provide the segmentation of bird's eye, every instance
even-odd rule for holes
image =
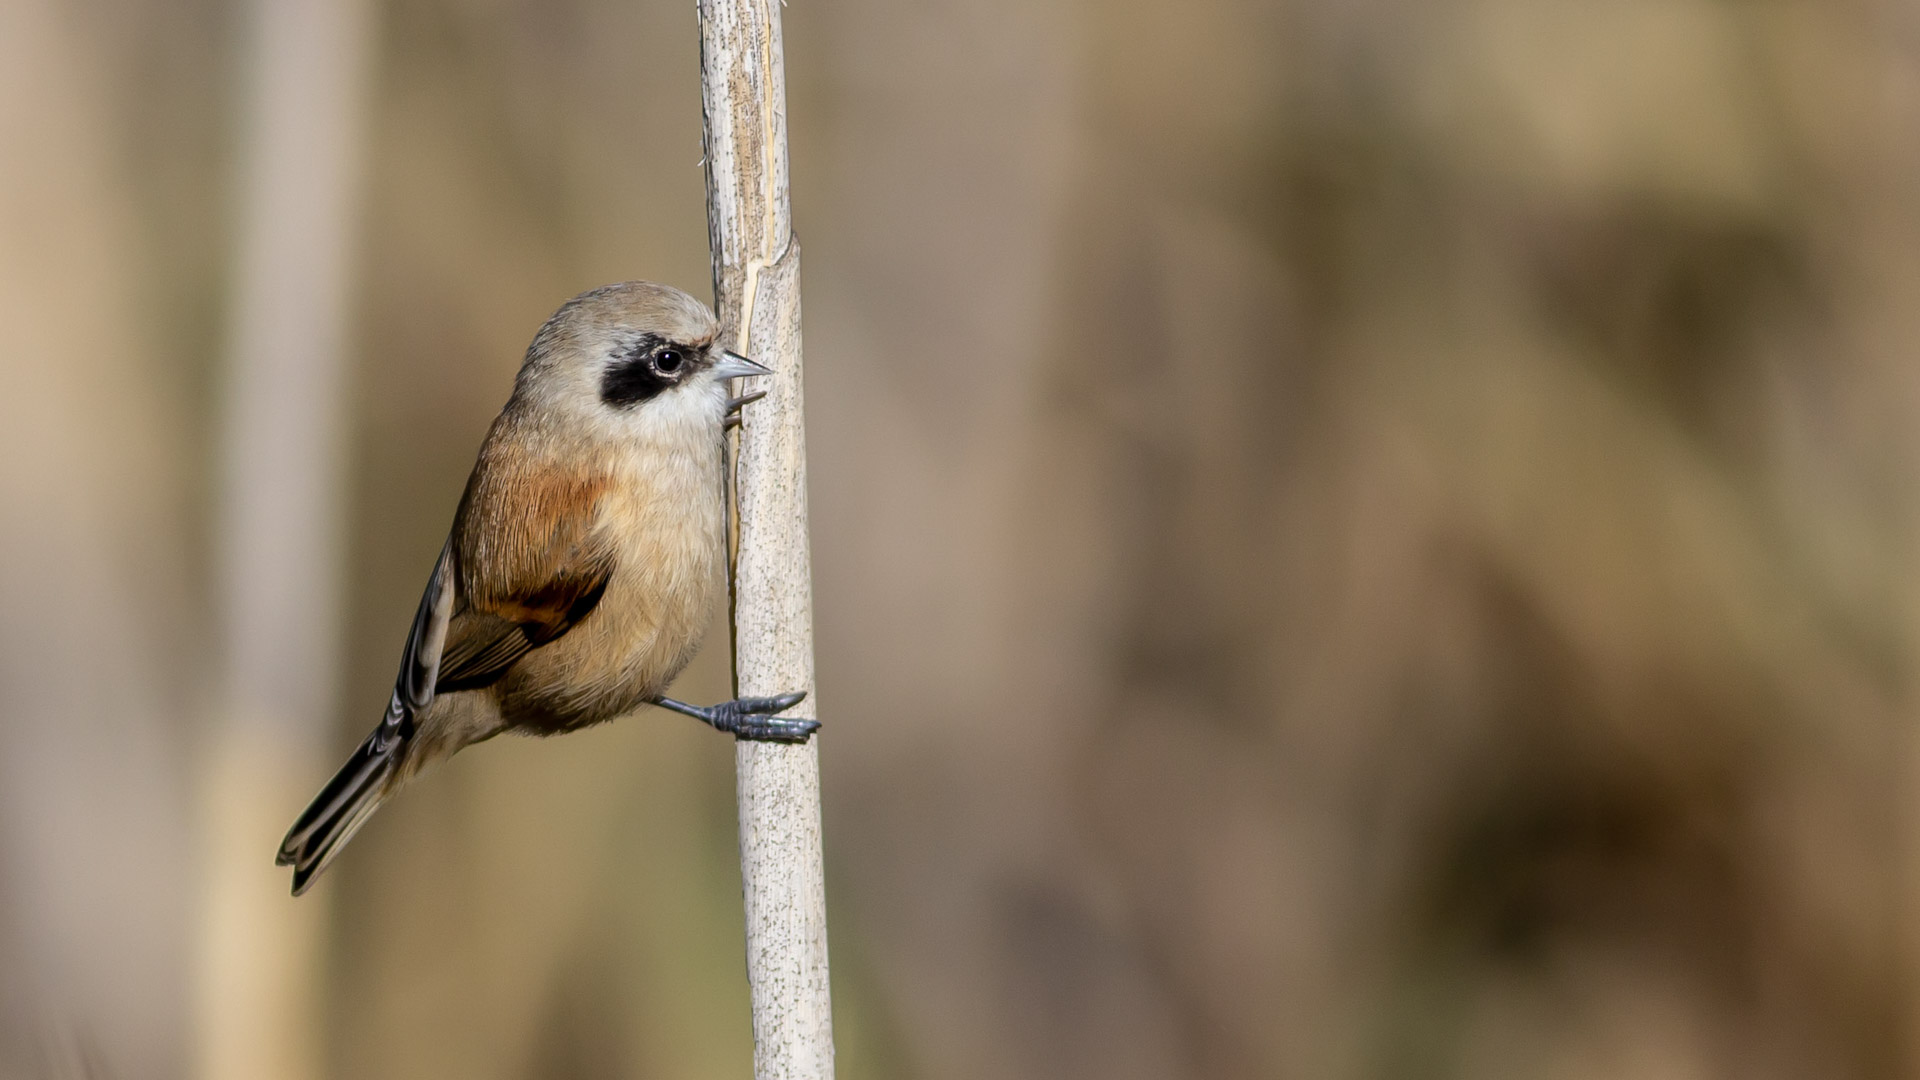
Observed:
[[[670,374],[680,369],[684,361],[682,353],[678,350],[668,349],[658,353],[655,358],[655,366],[660,372]]]

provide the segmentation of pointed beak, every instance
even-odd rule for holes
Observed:
[[[722,350],[721,356],[712,369],[715,377],[728,378],[771,375],[771,369],[750,359],[729,350]]]

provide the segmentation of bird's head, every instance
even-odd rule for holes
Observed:
[[[771,374],[768,368],[724,348],[717,340],[718,323],[707,306],[677,288],[639,281],[603,286],[569,300],[544,324],[529,348],[515,393],[573,413],[585,413],[616,421],[642,422],[671,419],[716,424],[726,411],[728,378]]]

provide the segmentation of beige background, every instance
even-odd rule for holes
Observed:
[[[795,0],[786,10],[797,226],[803,239],[828,872],[842,1078],[1899,1077],[1916,1071],[1914,816],[1920,371],[1920,22],[1893,0],[1309,0],[1160,2]],[[205,0],[0,0],[0,1067],[0,1078],[190,1076],[200,815],[217,655],[212,525],[234,216],[241,9]],[[477,445],[533,330],[561,299],[600,282],[644,275],[706,292],[696,39],[690,3],[388,1],[375,5],[366,166],[353,263],[344,670],[329,752],[342,754],[377,718],[401,638]],[[337,1078],[743,1077],[749,1068],[729,745],[680,718],[653,713],[556,742],[496,741],[463,756],[380,814],[308,901],[329,915],[313,1068]],[[725,694],[725,656],[710,649],[681,686],[700,701]],[[283,791],[289,821],[323,776]]]

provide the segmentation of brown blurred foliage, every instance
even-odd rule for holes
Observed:
[[[1920,24],[1890,0],[1198,0],[1194,3],[797,0],[785,11],[798,223],[804,243],[830,903],[843,1077],[1895,1077],[1915,1075],[1913,689],[1920,320]],[[180,1077],[188,1068],[192,791],[208,659],[207,510],[226,252],[236,8],[203,0],[0,0],[0,371],[0,580],[10,617],[0,643],[0,1076]],[[350,636],[338,748],[372,725],[406,624],[478,443],[533,329],[562,298],[603,281],[647,276],[706,291],[696,39],[688,4],[394,0],[381,5],[353,378]],[[321,888],[335,905],[326,1068],[337,1077],[700,1077],[749,1071],[728,746],[677,718],[651,714],[562,740],[487,744],[385,810]],[[700,700],[725,694],[724,649],[709,649],[683,689]]]

